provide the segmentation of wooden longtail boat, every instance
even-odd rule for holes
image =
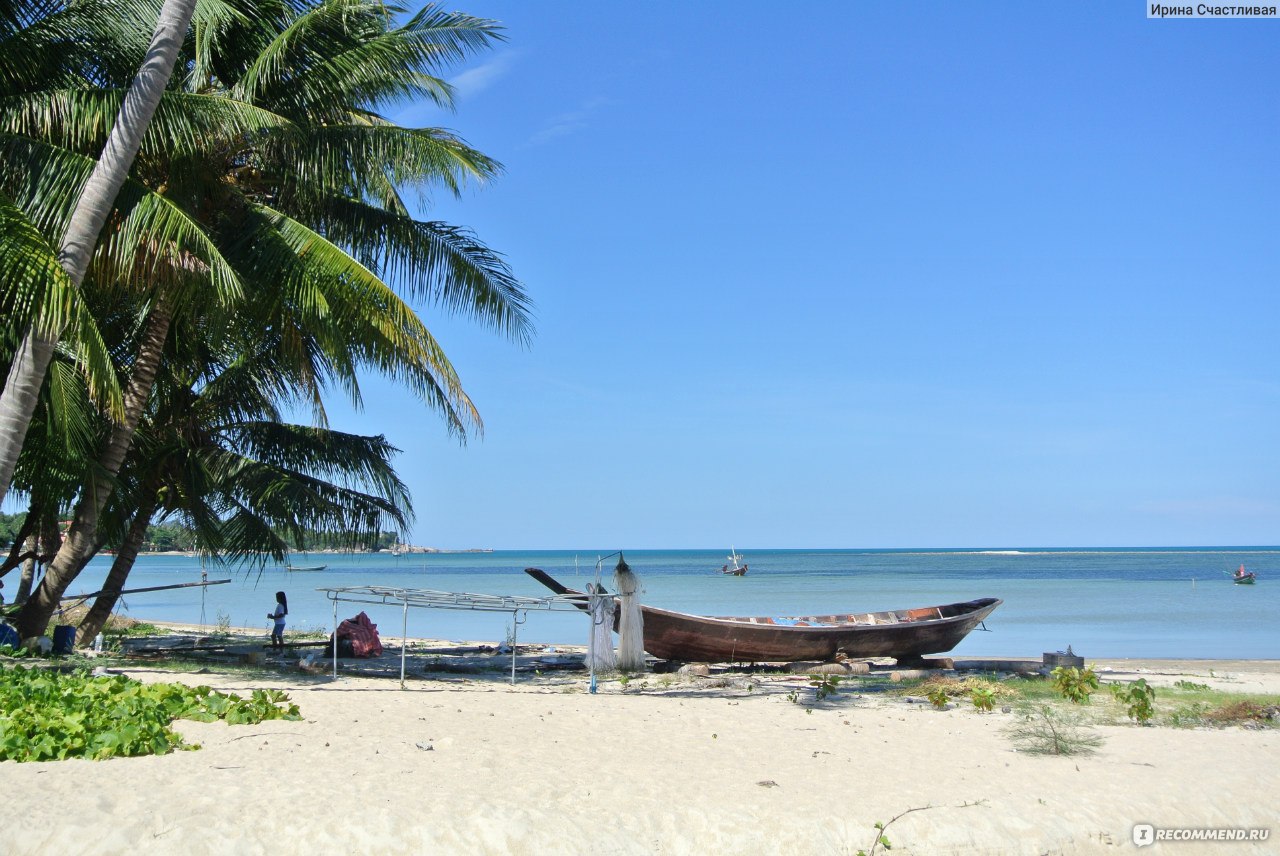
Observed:
[[[287,565],[285,569],[289,572],[317,572],[324,571],[327,567],[327,565],[308,566],[301,566]]]
[[[839,652],[851,657],[891,657],[908,660],[951,650],[1003,602],[995,597],[931,607],[853,614],[777,618],[757,617],[705,617],[642,605],[645,649],[653,657],[690,662],[789,662],[814,659],[829,660]],[[540,569],[527,568],[525,572],[558,594],[577,595],[582,593],[564,586]]]

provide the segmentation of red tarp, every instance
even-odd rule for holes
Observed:
[[[350,640],[354,656],[364,658],[380,656],[383,650],[377,630],[377,626],[371,622],[365,613],[361,612],[353,618],[342,621],[337,628],[337,637],[341,639],[345,638]]]

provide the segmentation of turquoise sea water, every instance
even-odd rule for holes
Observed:
[[[985,623],[990,632],[974,631],[954,652],[966,656],[1030,656],[1068,647],[1086,657],[1280,658],[1280,547],[1222,548],[1011,550],[741,550],[751,569],[746,577],[719,575],[728,550],[628,550],[627,561],[641,578],[643,601],[655,606],[698,614],[778,616],[916,607],[994,596],[1005,601]],[[234,626],[268,630],[267,614],[279,588],[288,591],[291,627],[330,630],[333,622],[332,605],[318,587],[381,585],[480,593],[539,596],[549,593],[522,572],[526,566],[540,567],[575,588],[592,579],[599,552],[584,551],[499,551],[490,553],[391,555],[309,555],[294,558],[295,565],[327,564],[325,572],[289,574],[274,565],[260,574],[207,565],[210,579],[232,577],[231,584],[126,596],[127,614],[135,618],[214,624],[224,614]],[[511,619],[505,614],[410,609],[407,628],[410,636],[463,640],[503,640]],[[588,627],[579,615],[530,612],[519,630],[519,640],[584,645]],[[202,566],[198,557],[143,556],[130,576],[129,588],[199,580]],[[401,608],[339,604],[339,620],[364,609],[385,636],[400,636],[403,618]],[[94,591],[104,578],[111,559],[99,556],[67,593]],[[1255,586],[1234,586],[1226,574],[1241,564],[1260,575]],[[614,558],[605,562],[605,584],[610,587]]]

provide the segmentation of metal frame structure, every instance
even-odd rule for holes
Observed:
[[[319,588],[333,604],[333,676],[337,678],[337,604],[343,602],[392,606],[400,606],[402,611],[401,688],[404,688],[407,644],[407,616],[409,607],[419,608],[500,612],[511,613],[513,622],[511,684],[515,684],[516,656],[516,628],[527,620],[527,611],[567,611],[580,612],[590,620],[592,614],[584,611],[586,599],[583,595],[557,595],[545,597],[530,597],[468,593],[381,586],[354,586],[334,588]],[[591,684],[594,692],[595,681],[594,667],[592,663]]]

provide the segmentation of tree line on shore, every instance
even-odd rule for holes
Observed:
[[[0,376],[0,497],[28,508],[6,535],[12,547],[0,560],[0,577],[45,561],[45,575],[9,613],[23,638],[42,633],[71,581],[104,548],[116,552],[103,591],[79,628],[91,638],[110,615],[138,552],[166,537],[233,564],[281,561],[294,549],[377,546],[412,520],[411,497],[391,463],[398,450],[384,437],[338,432],[327,425],[325,400],[335,393],[360,406],[362,377],[381,374],[443,418],[447,431],[461,442],[481,431],[480,416],[417,307],[468,317],[523,345],[532,335],[529,299],[505,259],[464,228],[414,215],[438,190],[453,193],[499,175],[501,165],[448,130],[399,126],[386,111],[415,98],[449,108],[454,94],[442,74],[503,38],[496,22],[428,6],[415,12],[390,4],[344,0],[0,0]],[[310,424],[296,424],[289,415],[310,412]]]
[[[371,540],[364,540],[354,548],[346,534],[337,534],[320,530],[305,531],[298,549],[309,550],[339,550],[354,549],[375,551],[390,549],[399,543],[399,533],[394,531],[381,531]],[[152,523],[147,529],[140,552],[179,551],[196,551],[199,546],[197,532],[191,527],[174,522],[170,523]],[[16,546],[21,547],[16,540],[25,520],[26,512],[14,514],[0,514],[0,549],[11,550]],[[120,545],[109,539],[104,542],[104,550],[114,551]],[[276,533],[283,538],[289,533]]]

